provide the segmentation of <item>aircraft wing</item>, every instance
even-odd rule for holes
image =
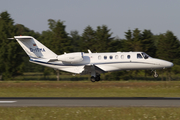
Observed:
[[[105,73],[105,71],[95,65],[86,65],[85,64],[84,69],[81,74],[90,74],[92,70],[93,71],[94,71],[100,74],[103,73]]]
[[[85,74],[89,74],[93,71],[95,71],[97,73],[102,74],[100,73],[105,73],[105,71],[99,67],[95,65],[85,65],[83,66],[72,66],[70,67],[66,66],[62,66],[61,70],[69,72],[79,74],[83,74],[81,75]],[[56,61],[58,60],[55,58],[46,58],[48,59],[42,58],[37,58],[39,59],[35,58],[31,58],[30,61],[37,62],[41,62],[46,63]]]

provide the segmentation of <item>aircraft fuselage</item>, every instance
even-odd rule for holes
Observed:
[[[64,62],[60,61],[48,62],[48,63],[35,60],[31,59],[30,61],[35,63],[43,65],[57,69],[79,74],[83,71],[84,64],[85,65],[94,65],[100,68],[106,72],[110,71],[127,70],[149,69],[153,69],[151,70],[158,69],[163,69],[168,68],[173,66],[173,63],[164,60],[153,58],[142,52],[109,52],[105,53],[83,53],[83,60],[79,62]]]

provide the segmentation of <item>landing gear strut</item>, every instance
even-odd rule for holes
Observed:
[[[159,76],[156,72],[156,70],[152,70],[153,73],[154,71],[154,75],[152,75],[156,78]]]

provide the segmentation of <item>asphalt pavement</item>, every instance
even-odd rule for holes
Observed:
[[[3,98],[1,96],[0,101],[0,106],[13,107],[27,107],[31,106],[46,107],[180,107],[180,98],[174,98],[154,97],[9,97]]]

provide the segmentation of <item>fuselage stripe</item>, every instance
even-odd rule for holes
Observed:
[[[153,63],[144,62],[140,62],[134,61],[135,62],[131,61],[132,62],[128,61],[124,61],[120,62],[113,62],[99,63],[90,63],[87,65],[91,64],[91,65],[95,65],[108,64],[112,64],[125,63],[138,63],[147,64],[156,65]],[[63,66],[80,66],[85,65],[87,64],[57,64],[50,62],[51,63],[39,61],[30,59],[31,62],[39,63],[52,65]]]

